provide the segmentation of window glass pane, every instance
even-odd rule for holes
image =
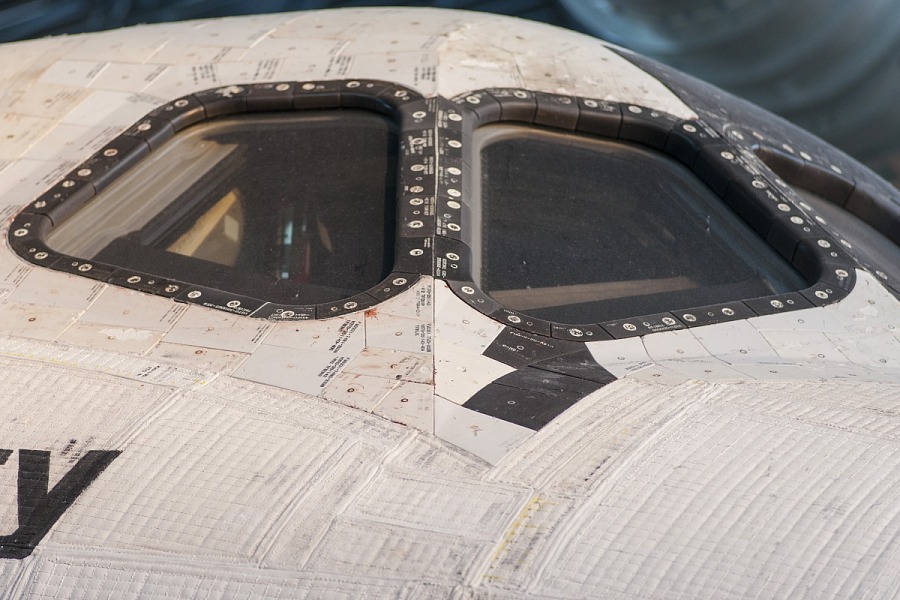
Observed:
[[[484,291],[505,306],[537,317],[564,323],[589,323],[764,296],[808,287],[803,278],[684,166],[662,154],[639,146],[531,128],[503,125],[476,129],[475,142],[480,154],[477,195],[481,206],[480,238],[474,242],[475,255],[481,258],[475,277]]]
[[[51,233],[47,245],[69,255],[272,301],[295,304],[329,302],[350,296],[375,286],[390,272],[393,258],[397,137],[392,121],[368,111],[332,110],[263,115],[248,115],[209,121],[184,131],[148,157]]]

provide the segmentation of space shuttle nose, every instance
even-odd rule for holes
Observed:
[[[385,8],[267,15],[162,25],[0,46],[0,78],[11,86],[0,98],[0,205],[8,227],[0,258],[0,583],[14,596],[498,598],[693,597],[897,595],[900,558],[900,415],[900,193],[868,168],[808,132],[736,96],[632,51],[559,28],[481,13]],[[754,14],[772,6],[729,2]]]

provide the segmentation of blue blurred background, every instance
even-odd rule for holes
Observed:
[[[54,35],[87,32],[137,24],[297,10],[386,5],[443,7],[483,11],[527,18],[596,35],[652,57],[727,89],[795,122],[855,156],[900,187],[900,0],[790,0],[542,0],[400,0],[393,2],[366,0],[39,0],[0,0],[0,42]]]

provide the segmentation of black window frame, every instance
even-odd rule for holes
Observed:
[[[450,102],[464,116],[441,135],[438,151],[443,177],[438,180],[438,220],[435,241],[435,276],[446,280],[456,295],[481,312],[511,327],[537,335],[582,342],[635,337],[660,332],[725,322],[831,304],[844,298],[855,285],[855,261],[799,204],[798,198],[783,191],[779,178],[755,155],[752,133],[725,136],[701,119],[682,119],[655,108],[635,104],[512,88],[491,88],[460,94]],[[473,237],[479,235],[478,207],[466,201],[472,198],[472,183],[464,178],[472,171],[465,166],[476,160],[472,140],[474,129],[496,123],[520,124],[638,144],[663,153],[682,163],[805,278],[809,286],[799,291],[608,321],[599,314],[596,322],[575,324],[551,322],[504,307],[479,288],[473,275]],[[463,181],[448,183],[446,173],[450,168],[463,173]],[[438,122],[447,121],[441,113]]]
[[[423,196],[415,191],[433,186],[417,164],[434,163],[432,146],[415,143],[405,133],[434,130],[434,112],[428,100],[406,87],[384,81],[356,79],[318,82],[283,82],[227,86],[199,92],[175,100],[154,110],[75,169],[21,212],[22,224],[10,230],[9,238],[13,249],[30,262],[133,289],[246,316],[280,320],[302,320],[333,317],[366,308],[395,295],[414,284],[420,274],[429,270],[431,256],[424,251],[427,246],[424,236],[402,243],[395,228],[418,219],[422,209],[411,200]],[[332,110],[337,109],[363,110],[382,115],[394,123],[398,140],[395,210],[387,211],[395,216],[393,266],[386,278],[366,291],[331,302],[307,305],[285,304],[272,300],[278,282],[267,284],[257,281],[259,293],[252,296],[234,291],[242,285],[220,290],[198,281],[171,280],[154,273],[129,269],[99,261],[63,255],[47,246],[45,240],[50,231],[107,188],[111,182],[183,130],[212,119],[237,115]],[[198,280],[221,280],[226,284],[239,276],[234,270],[189,257],[170,255],[167,260],[179,263],[181,272],[194,271]]]
[[[32,202],[12,221],[7,238],[14,251],[31,263],[141,291],[256,318],[294,320],[326,318],[365,309],[402,292],[425,274],[447,282],[456,295],[475,309],[508,326],[542,336],[578,341],[624,338],[829,304],[840,300],[854,287],[856,262],[778,184],[777,176],[754,154],[752,136],[724,135],[700,119],[680,119],[652,107],[520,89],[491,89],[472,91],[449,100],[439,96],[427,98],[401,85],[372,79],[234,85],[198,92],[165,104],[140,120]],[[44,241],[48,232],[96,195],[114,179],[181,130],[206,119],[234,114],[318,109],[351,108],[376,111],[396,120],[399,136],[394,264],[391,274],[378,285],[361,294],[332,303],[307,306],[282,305],[259,298],[238,295],[191,282],[173,281],[53,252]],[[478,234],[471,199],[472,132],[479,126],[499,122],[523,124],[640,144],[664,153],[684,164],[805,277],[809,286],[801,291],[607,322],[600,314],[594,323],[568,324],[539,320],[501,306],[478,288],[472,277],[472,240]]]

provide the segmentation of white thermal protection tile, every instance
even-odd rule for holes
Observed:
[[[165,342],[236,352],[251,353],[271,329],[273,325],[265,320],[249,319],[196,305],[190,305],[165,335]]]
[[[253,353],[234,373],[235,377],[297,391],[312,395],[322,395],[325,389],[350,361],[350,356],[323,351],[312,351],[262,344]]]
[[[533,430],[464,408],[451,401],[435,395],[435,435],[451,443],[492,464],[496,464],[525,440],[535,434]]]
[[[640,338],[634,338],[596,342],[585,343],[586,348],[590,351],[595,361],[617,377],[623,377],[634,371],[650,366],[652,362]]]
[[[429,383],[415,383],[401,380],[394,388],[389,391],[374,409],[374,413],[394,422],[410,426],[430,434],[434,433],[434,386]]]
[[[109,286],[104,289],[80,318],[82,322],[164,332],[169,330],[187,309],[187,305],[174,302],[173,300],[113,286]]]
[[[367,375],[372,375],[384,378],[428,384],[433,383],[433,356],[429,354],[391,350],[381,348],[367,347],[349,362],[345,368],[345,372]]]

